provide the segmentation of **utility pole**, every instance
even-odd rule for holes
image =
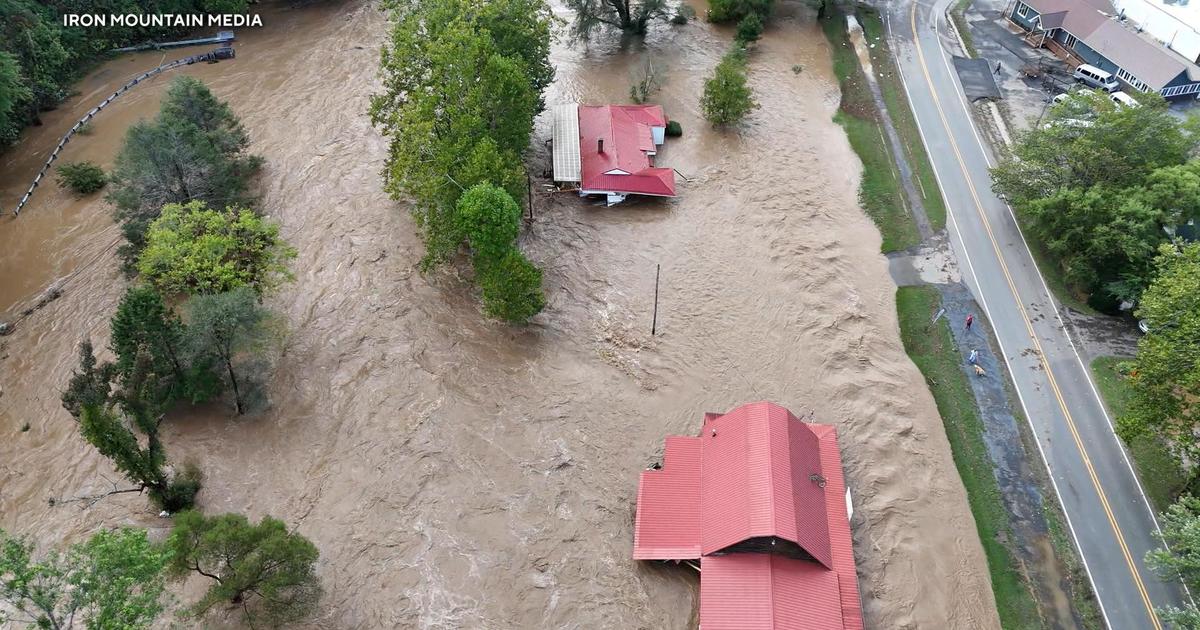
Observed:
[[[656,332],[657,315],[658,307],[659,283],[660,271],[661,265],[656,263],[656,277],[655,284],[654,301],[652,325],[652,336],[655,336]]]

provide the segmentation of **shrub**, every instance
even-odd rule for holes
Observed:
[[[107,183],[108,179],[103,169],[93,163],[92,162],[64,163],[57,168],[58,180],[60,186],[71,190],[80,195],[85,195],[93,193],[104,187]]]
[[[735,37],[736,41],[745,44],[758,40],[761,36],[764,26],[762,19],[757,13],[752,13],[742,18],[738,24]]]
[[[676,12],[670,20],[672,24],[681,25],[687,24],[690,20],[694,19],[696,14],[694,8],[687,4],[683,4],[681,3],[676,10]]]
[[[678,137],[682,136],[682,129],[680,123],[674,120],[670,120],[667,124],[665,132],[666,136],[671,137]]]
[[[151,489],[149,493],[151,499],[160,509],[173,514],[192,508],[195,503],[195,498],[202,486],[202,471],[194,464],[188,463],[169,481],[165,489],[161,490]]]

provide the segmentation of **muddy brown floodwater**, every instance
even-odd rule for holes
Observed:
[[[280,517],[317,543],[326,595],[312,628],[694,628],[698,578],[691,569],[634,562],[630,557],[637,473],[660,456],[664,435],[695,433],[704,411],[724,411],[747,401],[769,399],[837,425],[855,505],[854,542],[868,623],[873,628],[998,628],[983,552],[932,399],[899,343],[891,283],[877,232],[855,203],[860,166],[831,117],[839,101],[825,40],[810,21],[781,15],[752,55],[752,83],[761,104],[741,131],[714,132],[699,117],[697,96],[732,35],[702,22],[654,31],[644,46],[609,43],[553,48],[559,76],[546,101],[625,102],[633,69],[650,56],[666,82],[656,98],[685,130],[659,157],[688,177],[678,199],[606,209],[569,195],[539,193],[520,245],[545,271],[547,310],[525,329],[485,321],[471,287],[452,266],[424,276],[415,267],[423,251],[405,205],[386,198],[379,179],[387,147],[365,116],[386,21],[376,8],[353,0],[303,6],[263,3],[264,29],[239,32],[237,60],[182,70],[205,80],[241,117],[265,163],[261,205],[298,249],[294,282],[269,301],[288,323],[271,382],[272,408],[261,416],[236,420],[215,406],[181,411],[169,419],[168,449],[175,460],[194,460],[206,471],[202,508]],[[82,442],[57,397],[75,362],[74,346],[83,336],[107,343],[107,322],[124,285],[110,248],[119,237],[102,200],[78,200],[45,186],[19,219],[0,220],[0,311],[17,308],[52,282],[62,281],[65,296],[20,322],[0,351],[0,526],[54,545],[118,523],[165,529],[141,496],[117,495],[92,506],[48,506],[46,498],[100,492],[119,479],[107,462]],[[84,80],[76,98],[4,156],[1,201],[7,209],[70,122],[128,76],[158,63],[161,53],[114,59]],[[96,120],[95,132],[70,143],[65,158],[111,163],[127,124],[153,114],[169,77],[161,77],[119,99]],[[548,119],[538,119],[531,172],[548,168]],[[655,267],[662,264],[659,335],[649,336]]]

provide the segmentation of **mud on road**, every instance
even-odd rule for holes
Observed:
[[[838,427],[855,509],[853,531],[868,624],[877,628],[998,628],[983,552],[932,399],[899,343],[891,283],[876,231],[856,203],[859,166],[833,116],[839,99],[825,39],[811,21],[783,15],[751,55],[752,83],[761,105],[739,131],[711,131],[697,112],[703,79],[727,48],[732,33],[701,23],[655,29],[644,46],[611,42],[553,49],[559,75],[546,101],[625,102],[634,68],[651,55],[667,80],[656,98],[685,129],[658,157],[684,174],[679,199],[606,209],[569,195],[539,193],[520,246],[544,269],[548,308],[528,328],[512,328],[483,319],[464,264],[423,275],[415,267],[423,252],[405,205],[388,199],[379,181],[387,146],[365,117],[386,20],[374,7],[350,0],[302,7],[263,3],[265,29],[239,32],[237,61],[183,70],[205,80],[241,117],[265,163],[261,206],[299,251],[294,281],[268,302],[288,323],[271,382],[272,408],[262,416],[234,420],[219,406],[181,410],[169,420],[168,448],[175,460],[194,460],[206,471],[202,508],[280,517],[317,543],[327,594],[313,628],[694,628],[698,580],[692,569],[637,563],[630,558],[637,473],[660,456],[664,435],[696,432],[704,411],[724,411],[749,400],[769,399]],[[107,343],[107,322],[124,285],[109,247],[119,236],[99,199],[78,201],[44,186],[19,220],[0,220],[0,310],[22,302],[63,277],[64,296],[28,318],[0,345],[0,526],[54,545],[118,523],[165,528],[140,496],[115,496],[89,508],[47,505],[46,498],[102,491],[118,476],[84,443],[58,401],[82,336]],[[82,83],[82,93],[2,158],[5,206],[75,115],[111,86],[157,62],[159,55],[133,55],[108,63]],[[65,157],[111,164],[126,125],[154,113],[168,78],[160,78],[115,102],[97,121],[94,134],[72,142]],[[548,168],[549,119],[539,118],[530,172]],[[663,266],[658,336],[649,335],[656,264]]]

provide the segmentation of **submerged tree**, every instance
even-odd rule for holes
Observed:
[[[238,206],[247,202],[246,191],[250,178],[261,164],[261,158],[245,154],[250,139],[226,103],[215,98],[204,84],[193,78],[181,76],[173,80],[155,120],[135,123],[128,131],[112,172],[109,199],[115,206],[115,213],[128,244],[121,251],[129,267],[143,247],[146,229],[167,204],[202,201],[214,207]]]
[[[145,530],[134,529],[97,532],[88,541],[72,546],[64,555],[53,551],[36,559],[32,542],[12,537],[0,529],[0,624],[11,622],[33,628],[68,630],[78,625],[94,630],[115,628],[134,630],[150,627],[163,609],[164,573],[168,558],[165,552],[148,541]]]
[[[461,229],[471,248],[477,265],[484,265],[500,259],[512,249],[519,233],[521,209],[507,192],[489,184],[478,184],[463,194],[457,205],[457,213]]]
[[[166,403],[171,399],[164,392],[169,386],[162,377],[153,372],[151,359],[148,353],[140,352],[128,376],[120,374],[112,363],[97,363],[91,343],[86,341],[80,344],[80,368],[74,373],[62,398],[63,406],[77,419],[82,437],[113,463],[114,467],[137,487],[126,491],[147,491],[154,502],[166,511],[174,512],[191,506],[200,486],[199,472],[191,467],[173,476],[166,470],[166,454],[158,434]]]
[[[194,510],[177,515],[167,546],[171,553],[171,571],[178,576],[196,573],[214,581],[202,600],[188,608],[192,616],[201,617],[215,605],[225,602],[241,606],[250,621],[260,614],[271,627],[298,622],[313,613],[322,591],[314,568],[319,555],[314,545],[300,534],[289,532],[282,521],[265,516],[257,525],[250,524],[244,515],[234,514],[207,517]]]
[[[290,277],[285,263],[297,253],[279,237],[279,224],[263,219],[249,210],[232,207],[221,210],[210,209],[202,201],[194,201],[185,205],[170,204],[162,208],[161,215],[150,224],[146,233],[145,246],[138,259],[137,268],[144,278],[166,294],[207,294],[225,292],[243,286],[251,287],[260,295],[269,292]]]
[[[542,272],[524,257],[520,250],[512,248],[501,258],[493,262],[488,262],[476,269],[482,290],[485,314],[512,323],[524,323],[543,309],[545,305],[545,299],[542,287]]]
[[[576,14],[571,29],[571,38],[577,40],[588,40],[598,29],[609,28],[632,34],[644,34],[647,30],[649,23],[654,20],[667,20],[671,18],[670,8],[666,0],[566,0],[566,5]]]
[[[706,80],[701,101],[701,108],[706,119],[717,125],[726,125],[738,122],[757,106],[747,83],[745,54],[740,50],[735,50],[726,54],[715,68],[713,77]]]
[[[252,366],[268,336],[267,324],[270,313],[258,303],[258,296],[249,287],[240,287],[228,292],[196,296],[189,300],[186,306],[187,316],[186,340],[192,360],[200,364],[213,366],[232,392],[235,409],[238,414],[246,413],[249,408],[248,403],[261,388],[263,383],[250,378],[255,375],[247,366]]]

